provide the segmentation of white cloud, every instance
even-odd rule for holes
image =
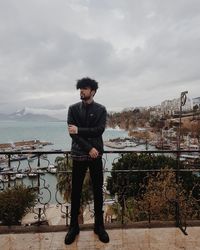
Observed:
[[[133,106],[155,105],[166,99],[176,98],[182,90],[188,90],[191,97],[200,96],[200,75],[198,65],[200,54],[200,2],[196,0],[173,0],[166,1],[106,0],[32,0],[6,1],[0,0],[0,97],[1,103],[0,112],[6,112],[27,106],[39,108],[43,106],[63,104],[67,106],[79,99],[79,95],[75,89],[76,80],[85,76],[93,77],[101,84],[95,99],[106,105],[109,110],[113,110]]]

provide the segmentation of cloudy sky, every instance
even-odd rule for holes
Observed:
[[[96,96],[96,101],[103,103],[110,110],[118,110],[129,107],[156,105],[165,100],[179,97],[181,91],[188,90],[190,98],[200,96],[200,71],[199,67],[200,53],[200,0],[170,0],[166,1],[156,0],[25,0],[0,0],[0,112],[4,113],[25,107],[34,108],[59,108],[66,107],[79,100],[79,94],[75,88],[76,80],[86,76],[92,77],[99,82],[100,87]]]

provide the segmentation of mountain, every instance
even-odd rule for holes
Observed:
[[[23,109],[22,109],[10,114],[0,114],[0,121],[58,121],[62,120],[55,117],[45,114],[43,114],[40,112],[37,113],[35,109],[35,112],[30,112],[33,110],[25,108]]]
[[[55,118],[59,120],[66,120],[66,117],[67,111],[65,106],[57,105],[53,105],[55,106],[49,106],[37,108],[27,107],[22,110],[18,110],[19,115],[22,111],[25,115],[26,114],[43,115]]]

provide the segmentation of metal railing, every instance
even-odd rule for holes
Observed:
[[[113,151],[105,151],[103,158],[105,183],[104,188],[104,193],[105,201],[104,205],[106,222],[112,224],[129,224],[146,222],[149,227],[156,221],[171,221],[186,234],[186,227],[189,221],[194,220],[200,221],[200,174],[199,150],[179,151],[173,150],[135,151],[115,150]],[[70,156],[70,151],[54,150],[56,151],[10,151],[0,152],[0,192],[4,192],[7,188],[11,188],[21,184],[33,190],[37,193],[37,199],[35,204],[31,211],[34,215],[34,220],[30,223],[38,225],[49,223],[47,213],[49,208],[54,204],[59,209],[60,215],[63,219],[63,224],[68,225],[70,216],[70,199],[69,201],[71,175]],[[131,164],[124,164],[123,168],[113,168],[111,167],[128,154],[137,156],[141,155],[151,157],[162,155],[171,156],[176,163],[173,167],[167,167],[160,162],[159,166],[154,167],[146,165],[141,165],[141,167],[132,167]],[[92,199],[85,202],[85,207],[88,213],[89,220],[93,215]],[[191,154],[187,161],[181,162],[181,154]],[[107,187],[110,183],[110,188]]]

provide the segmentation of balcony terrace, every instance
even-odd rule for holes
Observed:
[[[66,233],[64,231],[58,232],[43,232],[37,233],[15,234],[17,233],[1,234],[0,237],[0,249],[5,250],[25,250],[29,249],[36,250],[62,250],[66,249],[71,250],[95,250],[99,249],[108,250],[180,250],[199,250],[200,246],[199,227],[187,227],[188,235],[186,236],[178,229],[174,227],[168,228],[139,228],[135,229],[131,228],[127,229],[107,229],[110,237],[110,242],[107,244],[100,242],[97,237],[92,230],[85,230],[81,231],[74,243],[68,246],[64,245],[64,238]]]
[[[114,214],[114,219],[109,212],[107,214],[109,218],[106,222],[106,227],[110,236],[110,243],[106,244],[101,243],[92,231],[93,223],[93,209],[92,202],[88,202],[84,216],[84,224],[81,225],[81,231],[75,242],[69,246],[64,246],[64,237],[66,233],[70,217],[70,203],[63,200],[59,190],[59,182],[57,178],[58,174],[71,175],[71,170],[55,168],[55,158],[58,156],[64,157],[68,163],[70,156],[70,152],[66,151],[42,151],[0,152],[1,159],[5,159],[1,162],[0,177],[0,192],[5,191],[7,187],[14,187],[21,184],[36,191],[37,197],[37,201],[28,214],[20,221],[22,225],[0,225],[0,249],[81,249],[175,249],[200,249],[199,227],[200,223],[199,217],[200,212],[199,207],[200,188],[199,181],[199,163],[196,156],[194,161],[188,161],[181,165],[180,160],[181,154],[195,153],[195,156],[200,154],[198,150],[188,151],[116,151],[106,151],[104,157],[104,171],[105,181],[109,175],[117,179],[117,185],[121,185],[114,197],[109,197],[109,193],[105,185],[104,189],[105,193],[105,211],[110,199],[117,207],[118,211],[118,215]],[[127,153],[150,155],[172,155],[176,160],[176,164],[173,169],[163,169],[162,163],[158,168],[149,168],[146,166],[139,168],[131,168],[126,166],[122,169],[115,170],[111,170],[112,162],[117,162],[118,158]],[[148,199],[144,202],[139,201],[133,204],[142,211],[134,210],[139,214],[130,213],[127,200],[132,184],[129,178],[130,176],[143,178],[143,183],[139,191],[140,195],[144,195],[144,189],[152,188],[148,194],[142,197]],[[167,212],[162,210],[162,200],[158,201],[158,196],[164,195],[160,193],[159,186],[151,186],[152,182],[159,180],[158,175],[163,173],[171,173],[175,181],[175,187],[171,183],[164,193],[167,210]],[[182,187],[185,173],[195,176],[195,179],[191,186],[187,196],[183,199]],[[174,191],[174,187],[178,190],[175,195],[170,192]],[[192,205],[187,203],[192,201]],[[157,199],[151,200],[152,197]]]

